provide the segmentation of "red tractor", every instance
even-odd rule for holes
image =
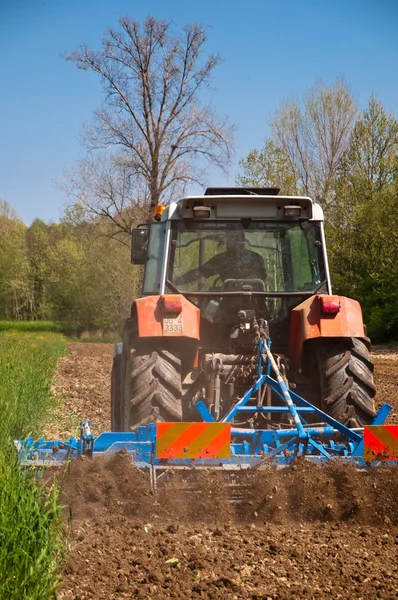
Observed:
[[[332,294],[325,243],[322,208],[308,197],[281,197],[277,188],[208,188],[204,196],[186,197],[167,206],[150,227],[139,227],[133,231],[132,263],[145,265],[142,297],[133,302],[130,317],[126,322],[122,344],[116,344],[112,380],[112,431],[128,431],[152,422],[201,420],[194,404],[201,399],[217,422],[237,403],[258,376],[257,349],[261,337],[272,341],[272,352],[287,385],[334,418],[352,428],[371,423],[375,414],[373,368],[360,305],[354,300]],[[264,429],[278,427],[277,417],[263,410],[256,413],[251,410],[246,420],[241,415],[235,427],[260,426]],[[252,398],[251,404],[257,406],[270,404],[272,392],[269,388]]]

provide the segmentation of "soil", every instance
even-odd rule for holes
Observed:
[[[373,357],[375,364],[375,382],[377,393],[376,399],[378,404],[387,403],[394,408],[387,420],[387,423],[398,423],[398,348],[392,348],[380,346],[375,346],[373,350]]]
[[[68,354],[59,360],[56,375],[53,382],[52,389],[53,394],[59,403],[54,415],[52,421],[45,431],[45,437],[52,439],[65,439],[79,434],[79,425],[81,420],[91,419],[95,428],[95,434],[110,430],[110,383],[113,354],[113,345],[102,343],[77,343],[67,343]]]
[[[398,476],[396,468],[387,465],[376,470],[358,471],[348,464],[329,463],[321,468],[302,460],[285,469],[268,468],[241,473],[233,482],[224,475],[210,470],[166,477],[156,496],[151,492],[146,474],[133,467],[127,454],[122,452],[107,459],[73,461],[63,489],[63,498],[70,549],[58,598],[72,600],[140,598],[159,600],[168,598],[279,600],[290,599],[396,599],[398,594]],[[65,403],[64,412],[71,410],[77,417],[90,415],[97,426],[96,434],[109,428],[109,378],[112,356],[111,344],[70,344],[71,353],[60,362],[56,385]],[[395,423],[398,419],[398,352],[376,347],[374,352],[378,403],[388,402],[394,406]]]

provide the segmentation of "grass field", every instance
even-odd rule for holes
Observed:
[[[60,324],[50,321],[0,321],[0,333],[7,331],[38,333],[56,332],[65,334],[67,333]],[[75,337],[68,333],[67,337],[68,341],[76,342],[99,343],[114,343],[120,341],[121,333],[103,332],[84,332],[80,337]]]
[[[51,321],[0,321],[0,332],[12,330],[22,332],[62,332],[62,329],[60,325]]]
[[[41,600],[53,597],[57,573],[62,555],[63,547],[60,531],[60,508],[58,504],[58,491],[56,486],[37,484],[35,474],[19,468],[12,440],[23,438],[30,434],[37,437],[50,414],[53,404],[50,391],[51,381],[58,358],[64,354],[66,350],[62,335],[55,333],[18,331],[14,329],[4,329],[0,334],[0,546],[0,598],[10,600],[18,599]]]

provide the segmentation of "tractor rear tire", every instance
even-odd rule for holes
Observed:
[[[164,421],[170,422],[182,420],[182,393],[181,360],[177,355],[157,342],[158,348],[154,351],[154,342],[143,341],[135,337],[124,351],[124,366],[123,370],[124,388],[124,398],[123,431],[130,431],[141,425],[145,425],[149,423]]]
[[[317,356],[322,402],[322,410],[335,419],[350,427],[360,427],[364,425],[371,424],[375,415],[375,388],[373,380],[373,373],[374,367],[369,350],[369,346],[366,340],[357,338],[324,340],[318,348]]]

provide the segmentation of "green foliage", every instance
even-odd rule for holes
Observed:
[[[58,324],[54,322],[50,321],[0,321],[0,332],[5,331],[11,331],[9,330],[24,332],[62,332],[62,327]]]
[[[54,321],[65,331],[76,336],[84,331],[95,332],[117,332],[129,313],[132,300],[138,294],[141,272],[130,265],[129,236],[119,237],[123,244],[109,236],[109,227],[94,219],[73,221],[68,214],[59,224],[48,224],[36,219],[28,229],[12,211],[11,207],[3,202],[0,206],[0,295],[0,319],[19,321]],[[37,325],[35,330],[47,330],[47,325]],[[28,325],[26,330],[32,330],[32,325]]]
[[[292,163],[283,148],[277,146],[273,140],[266,140],[264,147],[260,150],[255,149],[251,150],[246,158],[240,160],[239,165],[242,170],[241,174],[237,176],[237,185],[242,186],[265,187],[279,187],[282,194],[293,195],[300,193],[297,186],[297,182],[298,176]]]
[[[21,319],[26,317],[29,303],[29,266],[26,254],[26,227],[9,205],[3,201],[0,206],[0,299],[1,315],[5,318],[12,318]]]
[[[38,435],[51,409],[50,394],[50,386],[57,359],[65,353],[65,345],[61,335],[54,333],[31,333],[9,330],[0,333],[0,413],[2,417],[0,421],[0,448],[9,440],[31,434]]]
[[[37,482],[35,473],[24,470],[18,465],[12,441],[32,434],[38,436],[42,425],[46,420],[52,407],[50,386],[57,359],[66,351],[61,335],[52,333],[25,333],[10,330],[0,333],[0,410],[2,417],[0,424],[0,598],[43,600],[53,597],[59,567],[63,551],[63,542],[60,531],[60,508],[58,504],[58,487]]]
[[[369,334],[375,341],[385,341],[398,336],[398,234],[398,218],[396,208],[398,201],[398,125],[394,115],[388,115],[380,103],[372,96],[366,110],[355,126],[348,151],[344,157],[335,184],[335,203],[326,211],[327,223],[326,228],[330,259],[335,290],[358,299],[362,306]]]
[[[9,600],[18,600],[22,598],[32,600],[44,600],[55,597],[55,589],[58,579],[57,571],[63,556],[63,543],[60,533],[60,508],[58,504],[58,488],[54,485],[48,489],[36,482],[33,473],[23,472],[13,458],[0,452],[0,597]]]
[[[352,133],[349,149],[342,163],[342,170],[353,189],[358,199],[371,199],[373,194],[383,190],[397,178],[397,156],[398,122],[393,114],[388,114],[380,102],[373,95],[369,101],[368,106],[363,115],[357,122]]]
[[[68,333],[95,332],[101,331],[108,332],[118,331],[129,312],[132,301],[138,292],[138,282],[134,277],[134,269],[130,263],[130,251],[129,247],[101,234],[101,228],[94,224],[84,223],[78,226],[67,224],[60,224],[62,234],[47,251],[48,283],[47,299],[50,305],[52,318],[61,323]]]

